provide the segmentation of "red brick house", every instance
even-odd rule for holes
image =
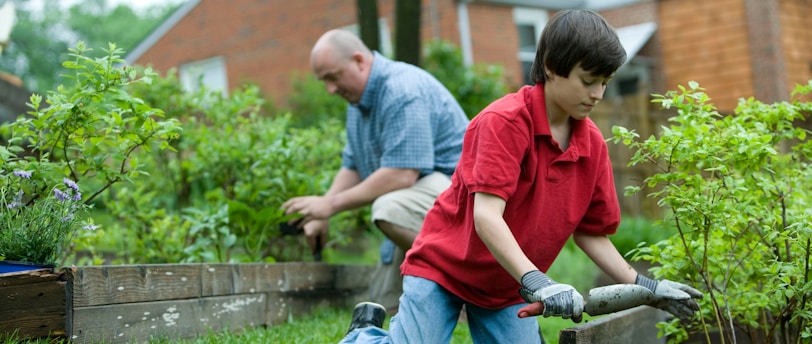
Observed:
[[[504,67],[506,83],[514,90],[524,83],[533,59],[538,36],[551,15],[562,8],[584,8],[598,11],[616,28],[630,58],[607,88],[605,98],[590,116],[607,136],[614,124],[636,129],[644,138],[655,132],[664,119],[650,102],[650,93],[663,93],[695,80],[706,88],[720,112],[731,113],[740,98],[753,96],[765,102],[787,100],[794,85],[812,80],[812,26],[805,24],[805,18],[812,18],[812,0],[426,0],[422,0],[422,43],[439,38],[461,47],[467,64],[497,64]],[[269,100],[281,105],[291,90],[291,80],[297,74],[309,73],[309,53],[314,42],[325,31],[334,28],[357,30],[356,2],[351,0],[301,0],[284,2],[271,0],[189,0],[126,57],[128,64],[150,65],[161,73],[177,67],[182,81],[191,87],[201,74],[207,85],[227,91],[247,82],[258,84]],[[629,152],[621,145],[610,145],[618,191],[622,193],[626,185],[639,183],[650,171],[628,167]],[[395,0],[378,0],[382,53],[391,53]],[[621,197],[623,212],[628,215],[655,214],[659,211],[652,200],[642,197]]]
[[[786,100],[793,85],[812,79],[812,26],[804,24],[804,18],[812,17],[812,3],[806,0],[490,0],[422,0],[422,42],[440,38],[461,47],[467,63],[503,65],[507,83],[514,87],[523,83],[532,58],[537,37],[551,14],[563,8],[588,8],[601,13],[618,30],[631,58],[607,91],[607,96],[639,92],[660,93],[694,79],[706,88],[722,111],[731,111],[740,97],[754,96],[765,101]],[[190,85],[195,75],[204,74],[206,82],[226,90],[247,82],[256,83],[271,100],[282,102],[289,91],[292,73],[309,73],[309,53],[313,43],[324,31],[334,28],[357,30],[355,0],[305,0],[289,1],[251,0],[188,0],[126,57],[128,64],[150,65],[163,72],[175,66]],[[390,53],[394,20],[394,0],[378,0],[383,53]]]

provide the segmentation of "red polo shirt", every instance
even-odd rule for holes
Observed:
[[[620,213],[609,156],[604,138],[594,123],[588,118],[574,123],[569,147],[564,153],[552,138],[546,112],[542,85],[525,87],[494,102],[473,119],[465,133],[462,154],[450,188],[440,195],[426,217],[422,228],[401,268],[403,274],[421,277],[434,281],[462,299],[484,308],[500,308],[524,302],[517,292],[520,286],[495,259],[476,233],[473,218],[473,193],[480,192],[493,194],[507,200],[503,217],[523,251],[541,271],[547,271],[570,236],[576,231],[596,235],[614,234],[620,220]]]

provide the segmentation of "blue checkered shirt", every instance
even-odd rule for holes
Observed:
[[[419,169],[422,177],[435,171],[451,175],[454,171],[461,152],[463,137],[469,121],[464,112],[450,92],[428,72],[409,64],[391,60],[375,52],[372,68],[362,97],[358,104],[349,104],[347,112],[347,144],[343,151],[343,167],[356,170],[363,180],[381,167],[412,169]]]

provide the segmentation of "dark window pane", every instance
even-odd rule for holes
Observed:
[[[534,52],[536,45],[536,34],[534,25],[518,24],[517,26],[519,39],[519,43],[520,51]]]

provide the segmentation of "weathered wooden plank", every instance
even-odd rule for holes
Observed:
[[[78,269],[73,278],[72,290],[74,307],[79,307],[136,302],[193,298],[201,296],[201,264],[157,264],[155,265],[134,265],[83,267]]]
[[[65,337],[67,325],[66,312],[66,282],[60,280],[59,274],[48,271],[33,271],[28,273],[0,274],[0,338],[17,331],[18,336],[25,338]]]
[[[296,292],[305,290],[310,291],[322,289],[331,290],[335,289],[336,279],[336,268],[332,265],[321,263],[297,263],[295,264],[283,264],[284,270],[285,283],[282,287],[282,291],[292,291]]]
[[[665,312],[658,309],[646,306],[638,307],[607,315],[577,326],[565,329],[560,331],[559,344],[586,344],[653,343],[666,343],[666,338],[658,338],[659,331],[656,327],[657,323],[665,320],[669,315]]]
[[[276,291],[280,291],[285,284],[284,266],[280,264],[250,263],[248,264],[207,264],[203,266],[201,274],[202,284],[202,296],[209,296]]]
[[[335,265],[335,289],[342,290],[347,290],[364,289],[368,288],[370,277],[375,268],[373,265]]]
[[[130,343],[162,338],[190,338],[213,331],[229,330],[234,331],[266,324],[265,316],[267,304],[266,295],[262,293],[255,293],[182,300],[160,301],[74,308],[74,329],[71,340],[75,343]]]
[[[0,287],[19,285],[25,285],[47,281],[54,281],[67,278],[64,276],[60,276],[60,272],[54,272],[53,269],[40,269],[36,270],[31,270],[25,271],[4,273],[0,274]]]

